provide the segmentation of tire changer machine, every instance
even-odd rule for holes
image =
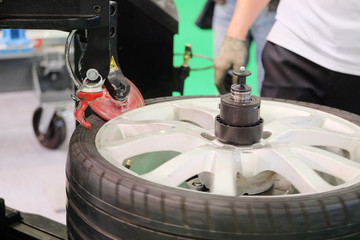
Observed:
[[[171,0],[76,0],[42,0],[32,1],[20,0],[14,1],[0,0],[0,29],[43,29],[62,30],[70,33],[66,42],[65,51],[65,57],[66,67],[71,79],[77,90],[71,97],[78,103],[75,112],[76,120],[86,128],[92,128],[86,118],[91,110],[106,120],[110,119],[122,113],[144,105],[144,99],[171,95],[174,90],[182,93],[184,80],[189,74],[190,69],[186,62],[191,55],[191,50],[187,45],[184,56],[184,64],[179,67],[173,67],[173,36],[178,30],[178,18],[175,3]],[[5,206],[5,200],[0,198],[0,239],[67,239],[66,226],[37,215],[23,213]],[[70,47],[72,40],[75,44],[74,68],[72,67],[69,55]],[[50,138],[56,134],[47,136]]]

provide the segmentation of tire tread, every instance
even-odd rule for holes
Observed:
[[[77,225],[77,221],[83,221],[82,225],[92,229],[97,227],[97,223],[91,217],[90,208],[101,217],[108,216],[109,222],[125,229],[133,229],[128,233],[124,233],[121,237],[108,232],[111,227],[103,229],[98,228],[96,232],[98,239],[114,238],[119,239],[245,239],[252,240],[318,239],[325,235],[327,239],[336,239],[332,232],[338,232],[344,237],[359,237],[360,221],[360,184],[346,190],[340,190],[336,192],[336,196],[329,194],[319,194],[314,197],[300,196],[285,200],[272,199],[260,202],[250,197],[243,197],[240,201],[222,196],[214,196],[183,191],[159,185],[145,181],[139,181],[133,176],[120,171],[104,160],[96,150],[94,140],[98,129],[105,122],[97,116],[91,116],[89,119],[93,127],[89,132],[81,127],[77,128],[72,137],[66,171],[68,184],[67,191],[69,198],[68,211],[72,213],[68,217],[68,221],[72,226],[69,235],[69,239],[88,239]],[[307,106],[326,111],[345,118],[360,125],[359,116],[342,111],[312,104],[296,103],[303,106]],[[334,213],[343,215],[344,226],[336,226],[333,213],[329,213],[333,206],[340,206]],[[160,98],[147,101],[147,103],[153,103],[170,100],[168,98]],[[315,216],[314,209],[321,214],[321,221],[319,215]],[[77,194],[82,200],[75,201]],[[280,224],[287,225],[286,229],[282,228]],[[171,98],[171,100],[178,100],[183,98]],[[295,101],[284,101],[291,103]]]

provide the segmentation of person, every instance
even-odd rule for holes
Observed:
[[[268,40],[264,48],[262,57],[265,73],[261,96],[266,97],[283,98],[316,103],[342,109],[355,113],[360,114],[359,94],[360,84],[360,29],[358,25],[360,21],[360,0],[346,0],[342,1],[332,0],[305,0],[299,1],[281,0],[277,10],[276,21],[267,38]],[[244,47],[243,41],[249,28],[268,0],[238,0],[236,6],[233,17],[227,30],[227,36],[233,38],[237,45],[231,48]],[[227,71],[224,62],[233,64],[238,58],[240,53],[222,46],[215,60],[215,81],[219,81],[220,77]],[[239,56],[244,59],[244,55]]]
[[[239,65],[247,65],[249,56],[248,55],[251,42],[254,41],[256,46],[256,57],[258,73],[258,90],[261,90],[262,83],[264,76],[264,72],[261,59],[263,49],[266,42],[266,37],[275,21],[276,8],[279,0],[271,0],[270,4],[262,10],[250,28],[245,39],[245,48],[237,50],[242,52],[245,56],[245,59],[239,58]],[[225,38],[225,43],[229,43],[229,45],[233,45],[232,39],[228,36],[226,36],[226,32],[232,17],[236,4],[236,0],[214,0],[216,3],[213,16],[212,26],[214,37],[214,53],[218,53],[220,47]],[[226,78],[231,80],[232,73],[230,71],[229,77],[227,76],[216,84],[220,93],[223,94],[229,91],[229,86],[231,85],[225,83]]]

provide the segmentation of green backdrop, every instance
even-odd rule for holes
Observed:
[[[192,47],[193,54],[198,54],[213,58],[214,57],[213,46],[213,39],[212,30],[202,30],[195,25],[195,22],[204,5],[207,0],[174,0],[178,11],[179,19],[179,33],[174,38],[174,53],[184,53],[185,48],[185,44],[190,43]],[[214,72],[213,68],[202,70],[196,70],[196,69],[212,65],[211,61],[201,58],[193,57],[189,62],[190,68],[194,69],[190,72],[190,76],[186,80],[184,86],[184,95],[217,95],[218,92],[214,84]],[[250,49],[250,57],[247,69],[252,72],[248,82],[253,87],[253,94],[258,96],[257,89],[257,68],[255,56],[255,47],[253,43]],[[175,54],[174,57],[174,65],[179,67],[183,62],[183,57]],[[174,91],[173,95],[176,96],[180,94]]]

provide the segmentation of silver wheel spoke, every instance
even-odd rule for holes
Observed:
[[[103,145],[111,146],[115,146],[119,144],[124,139],[125,139],[148,133],[153,133],[158,134],[161,132],[168,132],[176,127],[174,125],[167,123],[145,121],[141,121],[137,122],[124,120],[123,121],[108,127],[101,130],[104,136],[101,143]]]
[[[262,101],[260,116],[264,119],[264,131],[266,131],[259,143],[249,146],[234,146],[218,141],[214,135],[215,118],[219,113],[219,98],[197,98],[192,99],[159,103],[130,111],[106,123],[99,131],[96,138],[96,146],[101,155],[114,166],[146,180],[171,187],[185,187],[191,190],[206,191],[210,194],[229,196],[237,196],[243,194],[268,194],[276,173],[281,180],[284,194],[293,193],[294,186],[301,194],[319,193],[341,188],[360,182],[360,127],[341,118],[318,110],[280,102]],[[124,162],[128,159],[135,159],[130,169],[124,168]]]
[[[195,107],[191,105],[183,106],[174,104],[175,110],[175,119],[182,121],[186,121],[193,122],[205,129],[209,130],[213,130],[215,122],[215,118],[219,111],[214,109],[208,108],[201,108]]]
[[[210,192],[218,195],[235,196],[237,195],[237,170],[235,166],[234,156],[231,151],[218,151],[213,165],[212,170],[213,180],[210,186]]]
[[[201,137],[202,129],[189,123],[170,121],[150,121],[146,122],[142,121],[131,121],[124,119],[121,121],[117,121],[115,125],[109,125],[113,127],[103,128],[101,134],[105,137],[97,142],[97,148],[101,151],[105,151],[108,158],[112,156],[112,157],[122,161],[133,156],[150,152],[163,151],[169,151],[182,152],[205,144],[209,141]]]
[[[347,150],[351,153],[355,151],[358,146],[360,146],[360,134],[348,126],[342,126],[338,131],[330,130],[327,127],[326,123],[334,120],[324,119],[321,120],[316,117],[308,118],[300,117],[288,118],[271,122],[265,126],[265,130],[271,132],[272,136],[268,140],[268,142],[273,142],[294,143],[312,146],[322,146],[335,147]],[[339,122],[338,126],[342,125]]]
[[[326,191],[334,189],[333,187],[323,179],[308,165],[297,155],[292,152],[286,145],[281,145],[283,146],[278,146],[274,149],[269,149],[254,151],[258,158],[258,167],[257,172],[268,171],[273,171],[279,174],[287,179],[298,189],[300,193],[310,193]]]
[[[355,162],[333,153],[318,148],[305,146],[301,146],[292,148],[292,150],[302,161],[313,169],[320,171],[341,179],[346,182],[347,181],[351,181],[360,176],[360,163]]]
[[[155,182],[174,187],[179,185],[188,179],[202,172],[208,170],[207,165],[213,161],[214,157],[214,153],[207,146],[203,146],[192,149],[173,158],[154,170],[146,174],[142,175],[144,179]]]

